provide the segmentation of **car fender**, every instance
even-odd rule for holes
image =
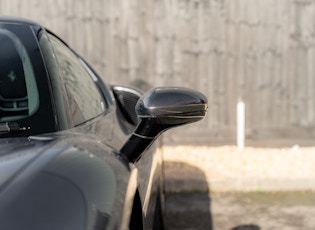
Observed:
[[[106,153],[100,154],[101,146],[94,148],[95,152],[88,148],[83,148],[73,145],[64,145],[66,141],[56,142],[47,144],[46,148],[42,149],[38,156],[27,162],[21,167],[6,181],[2,185],[0,195],[2,201],[0,205],[0,228],[13,229],[21,229],[27,227],[27,229],[96,229],[103,228],[109,225],[114,225],[120,222],[123,207],[126,189],[130,175],[130,169],[118,159],[116,155],[108,147]],[[16,160],[17,162],[19,157],[17,154]]]

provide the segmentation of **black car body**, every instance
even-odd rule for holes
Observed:
[[[162,190],[162,179],[161,172],[162,160],[156,139],[166,129],[200,120],[205,116],[207,108],[206,98],[196,91],[180,88],[152,88],[145,93],[136,88],[106,85],[86,62],[58,37],[36,23],[24,19],[0,17],[0,207],[0,229],[143,229],[162,228],[161,210]]]

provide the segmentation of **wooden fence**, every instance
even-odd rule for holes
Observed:
[[[244,100],[246,107],[246,134],[249,139],[261,138],[302,138],[315,137],[315,0],[160,0],[9,0],[0,0],[0,14],[26,17],[38,21],[58,34],[91,63],[107,82],[121,85],[136,79],[145,79],[153,85],[175,85],[195,88],[205,93],[209,101],[209,113],[207,119],[195,125],[183,128],[168,138],[200,140],[204,143],[210,143],[214,140],[233,140],[236,132],[236,105],[239,99]]]

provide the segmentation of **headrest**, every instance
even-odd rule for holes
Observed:
[[[12,99],[23,98],[27,96],[27,92],[26,87],[24,71],[22,61],[18,53],[14,44],[9,37],[0,34],[0,43],[1,47],[0,58],[0,96],[5,99]]]

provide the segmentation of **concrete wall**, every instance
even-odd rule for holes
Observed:
[[[117,84],[124,84],[138,78],[144,79],[155,85],[175,85],[195,88],[205,93],[209,100],[209,115],[203,122],[171,132],[170,141],[190,140],[205,143],[209,143],[234,140],[236,123],[236,103],[240,97],[246,103],[246,134],[249,139],[292,138],[306,138],[315,137],[315,0],[150,0],[27,0],[0,0],[0,15],[12,15],[34,19],[58,34],[93,65],[106,81]]]

